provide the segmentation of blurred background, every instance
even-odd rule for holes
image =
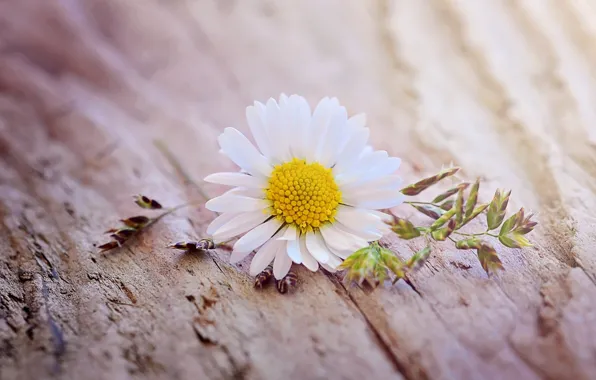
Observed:
[[[31,378],[51,373],[79,378],[119,377],[196,378],[196,373],[211,378],[356,378],[373,374],[385,378],[588,378],[596,363],[594,217],[596,199],[596,3],[588,0],[559,1],[553,0],[311,0],[282,2],[259,0],[5,0],[0,2],[0,197],[3,203],[5,268],[0,272],[0,284],[6,301],[0,311],[0,337],[4,338],[0,359],[6,378]],[[301,293],[290,299],[254,294],[249,280],[214,254],[211,261],[176,257],[159,249],[168,241],[201,234],[212,216],[200,210],[191,212],[186,219],[168,222],[142,241],[141,252],[101,259],[94,250],[105,227],[133,209],[129,195],[143,191],[171,205],[200,197],[188,182],[232,165],[217,154],[216,137],[228,125],[247,131],[243,110],[255,100],[264,101],[281,93],[304,95],[313,106],[323,96],[336,96],[351,114],[366,112],[373,145],[403,159],[401,172],[408,182],[453,163],[462,167],[465,178],[483,177],[483,197],[489,200],[495,187],[513,188],[513,206],[536,210],[543,228],[534,235],[536,250],[501,252],[506,271],[501,283],[488,282],[476,260],[465,253],[447,251],[433,259],[411,288],[384,289],[369,297],[359,290],[353,294],[324,278],[305,273]],[[207,289],[217,289],[225,305],[215,309],[217,343],[197,342],[188,322],[197,311],[187,306]],[[110,309],[110,299],[123,297],[123,288],[132,288],[142,307]],[[160,140],[175,156],[188,178],[183,177],[153,143]],[[17,267],[41,274],[31,285],[18,278]],[[30,255],[32,235],[45,252],[47,262]],[[28,338],[26,326],[34,322],[39,334]],[[315,311],[324,304],[322,325]],[[223,190],[214,186],[205,188],[213,195]],[[23,305],[35,311],[27,318]],[[276,353],[266,349],[283,344]],[[416,247],[400,245],[407,252]]]

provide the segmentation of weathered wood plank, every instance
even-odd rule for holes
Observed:
[[[596,207],[595,50],[596,7],[588,1],[404,0],[369,2],[331,0],[282,3],[257,1],[46,1],[26,1],[0,3],[0,296],[0,375],[2,379],[57,378],[250,378],[401,378],[416,379],[589,378],[596,369],[596,261],[592,211]],[[375,145],[405,159],[402,174],[409,181],[452,161],[465,168],[465,177],[483,176],[482,198],[489,199],[495,186],[513,188],[513,206],[527,206],[538,212],[541,226],[534,234],[535,249],[499,251],[507,271],[489,280],[472,253],[437,244],[431,261],[406,284],[369,291],[344,287],[336,277],[299,270],[301,285],[295,294],[283,297],[273,290],[253,291],[246,262],[229,266],[225,251],[199,256],[164,249],[172,241],[199,237],[213,215],[199,207],[162,220],[130,247],[103,256],[96,252],[104,231],[121,217],[136,213],[129,196],[142,191],[169,205],[201,200],[198,190],[179,176],[153,142],[158,138],[171,149],[188,175],[195,180],[232,165],[218,158],[215,138],[226,125],[245,130],[244,107],[256,99],[264,100],[281,92],[302,94],[313,102],[326,95],[338,96],[351,113],[366,112]],[[388,240],[400,255],[406,258],[418,245]],[[223,191],[215,186],[204,186],[211,195]],[[403,206],[396,212],[412,213]]]

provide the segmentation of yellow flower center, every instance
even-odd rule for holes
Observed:
[[[294,225],[303,231],[318,227],[327,222],[333,222],[338,205],[341,201],[341,193],[333,177],[331,170],[318,163],[307,164],[305,160],[295,158],[291,161],[275,166],[266,189],[266,198],[272,203],[269,212],[283,222]]]

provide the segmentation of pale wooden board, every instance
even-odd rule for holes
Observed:
[[[358,379],[362,378],[413,379],[590,379],[596,371],[596,240],[594,231],[596,199],[596,3],[585,0],[288,1],[24,0],[0,2],[0,187],[2,225],[0,241],[0,378],[5,379],[55,378],[74,379],[229,379]],[[106,241],[102,233],[120,218],[137,212],[130,195],[142,192],[170,205],[201,199],[196,189],[181,178],[153,143],[157,138],[169,146],[191,178],[199,182],[206,174],[234,167],[217,153],[216,136],[228,125],[247,132],[243,109],[254,100],[263,101],[282,92],[303,94],[313,104],[324,96],[337,96],[352,114],[366,111],[374,145],[404,159],[401,175],[409,182],[452,162],[464,168],[462,179],[483,178],[481,197],[487,202],[496,186],[513,189],[511,211],[522,205],[536,212],[541,225],[531,236],[537,247],[525,250],[498,249],[507,271],[489,280],[472,253],[437,244],[429,262],[412,279],[412,285],[385,286],[373,292],[344,287],[335,277],[299,269],[300,285],[294,294],[283,296],[271,288],[256,292],[246,271],[248,260],[237,266],[228,265],[225,251],[195,256],[165,249],[169,242],[200,237],[213,215],[199,207],[165,219],[128,248],[101,256],[95,246]],[[404,259],[422,243],[391,241],[391,245]],[[394,210],[405,216],[414,215],[406,206]],[[209,194],[219,194],[224,188],[205,186]]]

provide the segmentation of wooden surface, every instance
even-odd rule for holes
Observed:
[[[0,8],[0,379],[17,379],[362,379],[590,379],[596,370],[596,3],[586,0],[395,0],[262,1],[152,0],[2,0]],[[106,241],[102,233],[123,217],[137,212],[130,197],[140,191],[169,205],[202,199],[153,145],[155,138],[165,142],[191,177],[198,181],[208,173],[233,167],[217,154],[216,137],[227,125],[247,131],[243,109],[255,99],[263,101],[282,92],[303,94],[312,104],[324,96],[337,96],[352,114],[366,111],[374,145],[405,160],[401,172],[409,182],[452,162],[465,168],[464,179],[482,176],[485,202],[497,186],[513,189],[513,209],[522,205],[537,212],[540,225],[531,236],[537,247],[525,250],[499,249],[506,271],[489,280],[472,253],[437,244],[430,262],[412,278],[412,287],[402,283],[370,292],[342,286],[336,278],[299,269],[300,283],[295,294],[282,296],[273,289],[254,291],[245,261],[236,267],[227,264],[227,252],[193,255],[164,249],[169,242],[200,237],[213,215],[199,207],[165,219],[129,248],[101,256],[95,246]],[[392,242],[402,258],[421,244]],[[209,185],[208,193],[217,195],[224,189]],[[397,208],[403,216],[412,213],[406,208]]]

